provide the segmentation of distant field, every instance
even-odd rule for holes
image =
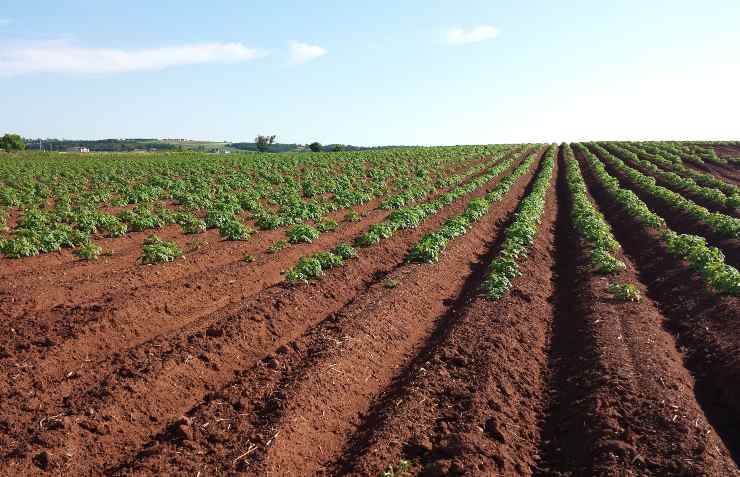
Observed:
[[[740,271],[740,142],[600,142],[596,143],[423,147],[344,152],[211,155],[196,152],[79,154],[25,153],[0,155],[0,318],[5,326],[0,341],[0,453],[6,475],[35,475],[43,469],[58,475],[387,475],[736,475],[740,451]],[[186,148],[226,148],[228,143],[189,141]]]

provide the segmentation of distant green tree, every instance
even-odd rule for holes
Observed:
[[[20,135],[7,133],[0,140],[0,148],[4,149],[7,151],[18,151],[25,150],[26,145]]]
[[[255,143],[257,148],[260,152],[264,152],[268,151],[271,145],[275,143],[276,135],[269,136],[259,135],[255,139]]]
[[[309,149],[313,152],[320,152],[322,149],[322,145],[318,142],[314,142],[309,145]]]
[[[344,145],[340,144],[336,144],[332,147],[332,151],[335,152],[340,152],[344,150]]]

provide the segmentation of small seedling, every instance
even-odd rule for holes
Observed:
[[[208,242],[204,240],[200,240],[196,238],[193,238],[186,243],[189,252],[195,251],[199,249],[204,246],[208,245]]]
[[[268,253],[273,254],[287,247],[288,245],[287,241],[280,239],[282,240],[278,240],[271,245],[267,250]]]
[[[251,263],[255,261],[255,257],[252,255],[248,254],[243,257],[243,261],[246,263]]]
[[[361,215],[357,212],[353,210],[351,210],[345,215],[344,220],[348,222],[359,222],[361,219]]]
[[[401,459],[396,466],[389,465],[386,470],[379,475],[379,477],[403,477],[408,476],[412,466],[411,462],[407,460]]]
[[[91,242],[88,242],[75,250],[75,255],[82,259],[87,260],[97,260],[102,252],[102,248],[99,246]]]
[[[615,283],[610,283],[607,289],[607,291],[613,295],[617,299],[621,301],[628,301],[639,302],[641,298],[640,293],[638,289],[634,284],[628,283],[623,284]]]
[[[317,229],[308,225],[304,224],[297,224],[287,231],[288,241],[293,244],[302,243],[312,243],[312,241],[319,237],[320,233]]]
[[[140,258],[141,262],[145,264],[149,264],[165,262],[171,262],[183,255],[183,253],[179,246],[174,242],[163,241],[157,237],[156,240],[147,239],[143,248],[143,252]]]
[[[383,280],[382,285],[384,288],[391,289],[395,288],[399,285],[399,281],[389,278],[385,278],[387,279]]]
[[[316,228],[321,232],[328,232],[336,230],[338,227],[338,223],[334,220],[329,219],[318,224]]]

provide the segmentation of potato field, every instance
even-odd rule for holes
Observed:
[[[10,153],[0,155],[0,475],[119,476],[528,476],[740,476],[740,142],[597,142],[581,143],[398,148],[348,152],[208,155],[195,153],[92,154]]]

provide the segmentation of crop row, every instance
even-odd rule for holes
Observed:
[[[679,234],[668,228],[663,218],[652,212],[644,202],[640,200],[633,191],[622,188],[618,180],[607,172],[605,165],[584,145],[578,143],[576,147],[584,157],[596,179],[615,203],[629,215],[649,229],[655,230],[666,244],[671,255],[681,260],[685,260],[693,270],[699,273],[707,284],[720,292],[738,296],[740,292],[740,271],[725,263],[721,250],[707,245],[706,240],[702,237],[686,234]]]
[[[610,227],[602,215],[595,207],[589,198],[586,185],[583,179],[579,165],[575,158],[571,147],[567,144],[563,144],[565,164],[565,177],[571,200],[571,207],[570,214],[575,230],[591,247],[591,261],[594,271],[601,274],[612,274],[625,269],[625,264],[616,258],[612,254],[621,248],[613,234]]]
[[[509,175],[503,178],[496,187],[483,197],[471,201],[463,213],[446,221],[438,230],[425,235],[419,242],[412,247],[407,257],[408,262],[425,262],[429,263],[438,261],[440,257],[450,240],[466,234],[470,227],[486,214],[492,204],[503,199],[514,183],[528,171],[535,162],[538,154],[532,154]]]
[[[679,194],[657,184],[654,177],[648,176],[629,166],[599,145],[592,143],[588,145],[600,154],[604,161],[612,167],[634,187],[642,191],[646,194],[659,200],[680,213],[685,213],[698,220],[705,222],[710,229],[719,236],[726,238],[740,238],[740,220],[718,212],[712,212]]]
[[[501,150],[491,155],[489,159],[463,174],[440,177],[433,185],[427,181],[419,180],[415,182],[410,181],[405,184],[399,184],[399,188],[403,191],[385,200],[380,205],[380,209],[398,209],[410,205],[432,193],[439,188],[448,188],[459,183],[469,175],[481,172],[489,166],[492,162],[496,162],[502,158],[505,154],[516,151],[516,149],[502,148]]]
[[[444,207],[452,203],[490,181],[507,169],[514,163],[516,158],[512,157],[497,164],[484,174],[432,200],[412,207],[402,208],[391,213],[386,220],[372,226],[355,240],[355,246],[366,247],[377,244],[383,239],[387,239],[394,235],[399,230],[415,228],[427,217],[436,213]]]
[[[520,203],[510,224],[504,232],[504,238],[501,249],[490,265],[490,272],[483,285],[487,297],[492,300],[498,300],[511,288],[513,279],[520,275],[517,262],[528,255],[528,251],[533,244],[538,232],[538,227],[544,211],[546,196],[551,184],[551,180],[554,168],[557,147],[551,145],[546,152],[539,171],[530,192]]]
[[[734,203],[740,195],[740,188],[724,181],[710,174],[697,171],[691,168],[684,166],[681,162],[681,158],[654,146],[650,147],[643,144],[632,144],[628,143],[623,145],[627,148],[666,170],[674,172],[686,178],[692,179],[696,184],[705,187],[710,187],[721,191],[728,199],[729,203]]]
[[[179,224],[184,233],[200,233],[209,228],[217,228],[225,239],[244,240],[253,232],[239,220],[238,214],[249,210],[257,228],[269,229],[310,220],[320,223],[324,215],[335,210],[366,202],[387,192],[389,187],[403,189],[410,177],[446,182],[445,171],[470,159],[506,148],[506,145],[487,148],[421,148],[413,152],[387,151],[361,154],[349,153],[347,157],[318,159],[305,155],[221,161],[217,159],[201,162],[197,157],[165,156],[153,161],[99,157],[93,164],[87,159],[80,159],[80,163],[62,160],[52,161],[46,157],[11,160],[0,164],[3,182],[0,188],[0,202],[6,207],[19,207],[19,215],[13,234],[0,238],[0,249],[6,256],[14,258],[55,251],[66,247],[85,246],[95,236],[119,237],[129,232],[158,229],[171,224]],[[114,214],[99,208],[132,204],[137,205]],[[4,228],[7,211],[0,208],[0,229]],[[134,173],[139,168],[151,172],[151,176],[143,178]],[[91,172],[91,178],[78,177],[79,171]]]
[[[602,146],[631,166],[646,174],[651,175],[661,180],[669,186],[673,191],[697,197],[717,208],[734,208],[740,206],[740,195],[727,196],[721,191],[715,188],[699,186],[692,178],[682,176],[674,172],[668,171],[664,171],[653,162],[645,159],[641,159],[636,153],[615,143],[602,143]]]
[[[500,162],[491,168],[488,172],[429,201],[405,208],[393,211],[383,222],[372,225],[366,232],[355,238],[355,246],[368,247],[378,244],[382,239],[388,239],[400,230],[416,228],[424,219],[439,212],[442,208],[454,202],[490,181],[507,169],[515,162],[516,158],[513,156]],[[308,256],[301,257],[297,263],[286,275],[286,280],[290,282],[303,282],[320,277],[325,270],[341,265],[342,261],[330,256],[339,254],[334,251],[329,251],[327,256],[327,251],[322,251]]]

